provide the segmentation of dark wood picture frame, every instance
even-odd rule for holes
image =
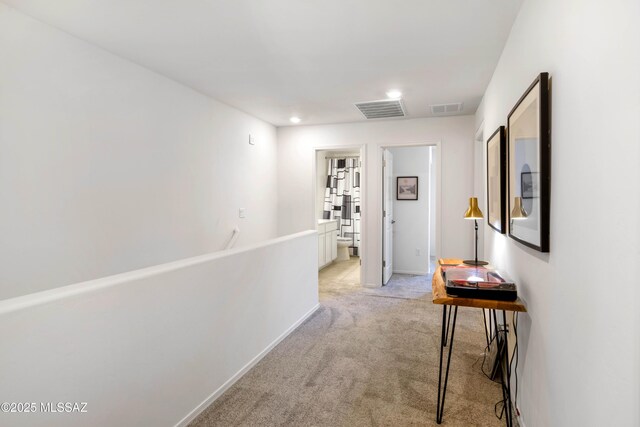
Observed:
[[[506,234],[506,202],[507,184],[506,180],[507,170],[506,128],[501,126],[487,139],[487,224],[492,228],[502,234]],[[498,194],[490,189],[497,187],[495,186],[497,180]],[[496,213],[496,204],[499,205]]]
[[[413,201],[418,200],[418,176],[398,176],[396,182],[396,200],[408,200]],[[403,180],[403,187],[401,190],[401,180]],[[413,186],[413,189],[410,187]]]
[[[515,105],[508,116],[507,122],[508,170],[508,208],[509,220],[508,233],[511,238],[526,246],[541,252],[549,252],[550,230],[550,191],[551,169],[550,98],[549,73],[540,73]],[[533,174],[538,174],[538,190],[535,197],[523,194],[523,190],[528,187],[522,183],[522,177],[528,174],[533,180]],[[512,219],[512,211],[515,204],[516,197],[520,198],[521,205],[525,216],[520,219]]]

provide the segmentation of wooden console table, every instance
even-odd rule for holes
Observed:
[[[438,390],[436,420],[439,425],[442,421],[445,399],[457,316],[458,307],[469,307],[483,309],[484,324],[487,343],[489,346],[490,340],[484,309],[490,310],[489,318],[490,324],[492,316],[497,331],[497,321],[496,310],[502,310],[503,324],[507,325],[506,311],[521,312],[526,312],[526,308],[523,302],[519,298],[514,301],[504,301],[484,299],[455,297],[447,295],[441,268],[442,264],[448,266],[462,264],[463,259],[440,259],[432,280],[432,302],[443,306],[442,326],[440,352]],[[505,333],[506,378],[503,382],[502,387],[503,397],[506,403],[506,423],[507,427],[512,427],[512,420],[510,380],[511,368],[509,363],[507,333]],[[444,383],[442,387],[443,354],[448,342],[449,348]],[[453,322],[451,325],[451,314],[453,310]],[[447,319],[447,310],[449,315]]]

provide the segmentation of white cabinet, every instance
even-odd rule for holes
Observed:
[[[318,241],[318,264],[320,268],[326,264],[326,253],[325,249],[326,243],[326,237],[325,233],[321,233],[319,230]]]
[[[331,243],[331,233],[327,232],[325,235],[325,263],[328,263],[327,264],[333,260],[332,258]]]
[[[337,258],[337,221],[333,220],[320,220],[318,226],[318,268],[320,269],[331,263],[331,262]]]

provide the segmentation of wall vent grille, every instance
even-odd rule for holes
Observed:
[[[452,103],[448,104],[444,104],[430,105],[432,114],[437,115],[457,113],[463,111],[463,103]]]
[[[387,118],[404,117],[406,115],[402,101],[398,99],[399,100],[385,100],[362,102],[354,104],[367,119],[376,119]]]

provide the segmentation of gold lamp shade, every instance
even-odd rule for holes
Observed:
[[[465,213],[464,218],[467,219],[473,219],[475,227],[475,250],[474,255],[475,255],[473,260],[464,260],[463,263],[465,264],[477,266],[486,265],[489,263],[485,261],[479,261],[477,257],[478,249],[478,226],[477,219],[483,219],[483,215],[482,211],[478,208],[478,201],[476,197],[471,197],[469,200],[469,207]]]
[[[510,218],[514,220],[520,220],[528,218],[528,214],[524,209],[522,205],[522,198],[520,197],[515,197],[514,200],[514,206],[511,213]]]
[[[471,197],[469,200],[469,207],[465,213],[464,216],[465,219],[483,219],[483,214],[479,208],[478,205],[478,201],[476,197]]]

